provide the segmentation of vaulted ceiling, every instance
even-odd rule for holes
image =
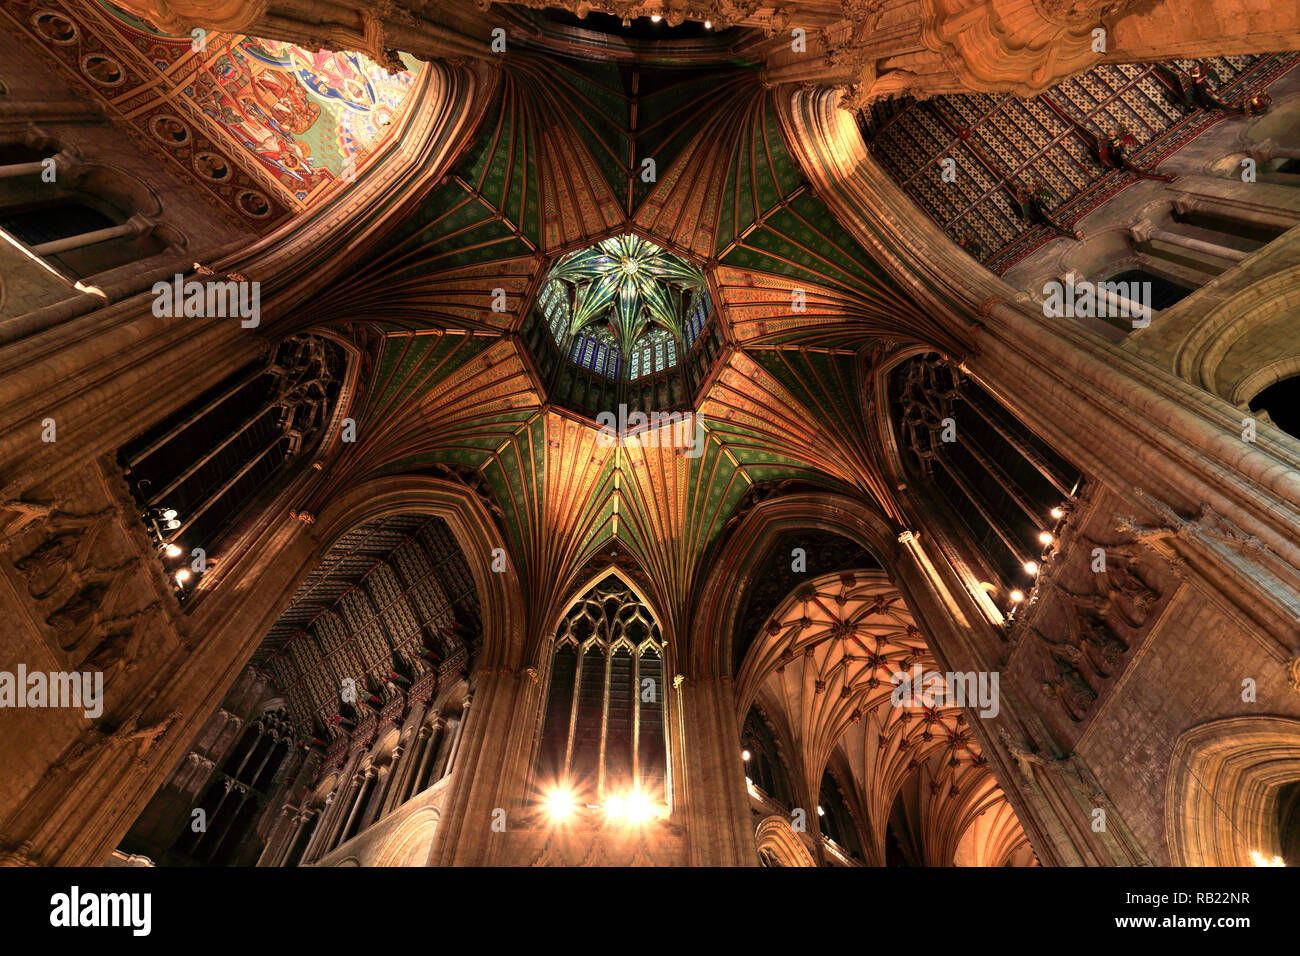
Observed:
[[[756,71],[654,68],[517,53],[503,67],[492,103],[449,172],[326,293],[296,306],[297,321],[364,332],[370,384],[358,407],[358,441],[335,466],[318,495],[373,474],[452,469],[483,483],[538,614],[555,613],[587,565],[614,546],[646,575],[658,609],[678,624],[736,507],[755,484],[793,479],[891,505],[872,450],[872,429],[861,400],[865,347],[885,336],[914,340],[927,318],[844,230],[804,179],[788,148],[772,98]],[[705,438],[698,457],[681,447],[603,444],[594,422],[552,401],[520,336],[544,276],[558,259],[605,237],[627,234],[645,238],[702,269],[719,318],[723,349],[685,406],[699,415]],[[504,290],[504,311],[492,308],[496,289]]]

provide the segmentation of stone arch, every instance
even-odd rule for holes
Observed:
[[[816,862],[812,854],[803,840],[787,820],[778,816],[770,816],[759,822],[755,832],[757,847],[760,856],[765,853],[769,855],[783,866],[790,867],[816,867]]]
[[[1300,780],[1300,719],[1270,716],[1266,717],[1233,717],[1202,724],[1183,733],[1174,746],[1166,788],[1165,827],[1171,863],[1176,866],[1251,866],[1253,851],[1269,858],[1282,855],[1282,842],[1277,821],[1278,791],[1285,785]]]
[[[396,867],[428,866],[433,842],[441,811],[433,807],[424,807],[409,816],[390,834],[375,857],[373,866]]]
[[[1179,346],[1174,359],[1176,374],[1242,408],[1263,389],[1300,369],[1300,348],[1296,345],[1293,329],[1294,316],[1288,305],[1287,293],[1300,283],[1300,266],[1291,266],[1258,281],[1230,298],[1203,318]]]
[[[692,622],[679,663],[689,676],[728,675],[731,669],[732,644],[749,582],[783,532],[817,530],[836,534],[860,545],[887,568],[898,553],[897,533],[883,514],[863,502],[842,495],[801,493],[766,500],[754,506],[725,541],[713,563],[713,569],[701,589],[696,606],[704,610]]]
[[[444,519],[463,554],[478,592],[485,625],[479,666],[518,666],[523,653],[526,614],[520,589],[511,586],[510,575],[491,572],[491,549],[507,545],[484,506],[471,491],[458,483],[424,476],[403,476],[376,479],[351,488],[329,502],[317,518],[319,553],[324,554],[339,538],[358,525],[401,513],[427,513]]]

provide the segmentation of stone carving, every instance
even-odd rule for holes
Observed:
[[[91,726],[50,767],[50,774],[63,773],[77,768],[107,745],[116,748],[126,745],[135,744],[134,760],[142,764],[146,762],[149,753],[181,716],[181,711],[173,710],[162,718],[140,728],[138,713],[113,730],[105,730],[99,725]]]

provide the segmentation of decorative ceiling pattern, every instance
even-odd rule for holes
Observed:
[[[953,865],[961,836],[979,815],[1006,802],[960,707],[892,702],[896,673],[928,672],[937,666],[899,593],[880,570],[846,570],[820,576],[797,586],[767,620],[747,652],[736,678],[737,709],[742,719],[756,703],[787,745],[788,768],[802,784],[804,799],[814,798],[838,748],[853,777],[853,801],[863,814],[879,860],[885,860],[887,831],[896,800],[909,784],[914,796],[908,805],[918,823],[918,840],[930,865]],[[1026,841],[1022,832],[1011,849]]]
[[[858,350],[884,333],[909,338],[930,327],[926,314],[887,279],[864,248],[852,240],[806,184],[788,150],[771,99],[754,71],[704,72],[572,61],[521,52],[501,70],[495,99],[449,172],[367,254],[365,267],[344,272],[327,293],[295,306],[298,323],[346,328],[364,339],[370,385],[356,407],[357,436],[313,493],[316,508],[337,488],[380,474],[417,471],[456,477],[475,489],[497,520],[540,627],[548,627],[593,564],[613,555],[637,567],[667,635],[675,637],[731,516],[755,485],[790,480],[888,503],[889,490],[872,463],[868,425],[861,407]],[[618,407],[581,410],[558,394],[523,341],[549,302],[544,277],[582,261],[580,251],[609,241],[649,243],[698,270],[716,307],[710,327],[678,361],[692,370],[683,404],[648,386],[652,410],[680,410],[699,431],[688,443],[657,431],[654,441],[603,442],[593,416]],[[707,337],[712,349],[706,362],[696,354]]]
[[[1170,64],[1101,65],[1064,81],[1032,99],[985,93],[940,96],[924,100],[879,100],[858,116],[869,151],[914,201],[971,254],[999,275],[1049,240],[1073,233],[1075,223],[1126,187],[1158,171],[1159,164],[1206,129],[1233,114],[1203,107],[1183,89],[1196,61],[1176,61]],[[1289,53],[1265,56],[1232,56],[1202,61],[1214,96],[1236,109],[1300,62],[1300,54]],[[955,160],[944,180],[946,159]]]
[[[634,236],[617,236],[563,257],[547,272],[539,299],[557,345],[569,350],[571,343],[582,347],[579,363],[611,377],[635,378],[645,372],[676,366],[678,350],[684,355],[690,344],[690,316],[707,283],[699,269],[648,241]],[[653,367],[640,361],[648,349],[652,349]]]
[[[251,229],[265,233],[366,169],[373,157],[392,137],[421,89],[421,63],[406,57],[407,72],[391,74],[359,53],[311,52],[290,44],[213,31],[199,39],[162,34],[102,0],[12,0],[0,12],[37,51],[56,62],[71,85],[102,105],[109,116],[131,129],[138,140],[164,158],[167,167]]]

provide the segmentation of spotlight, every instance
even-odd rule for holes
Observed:
[[[1279,856],[1274,856],[1271,860],[1256,850],[1251,850],[1251,856],[1252,864],[1257,867],[1281,867],[1286,866],[1284,862]]]
[[[190,579],[191,573],[188,569],[182,568],[175,573],[175,579],[179,584],[183,584]]]
[[[606,817],[613,820],[621,820],[627,815],[627,803],[622,795],[611,795],[607,800],[605,806]]]
[[[1037,563],[1033,561],[1028,561],[1023,565],[1025,572],[1031,575],[1037,574],[1039,567]]]
[[[1038,539],[1043,545],[1050,545],[1053,540],[1053,536],[1048,532],[1044,531],[1039,534]]]
[[[176,558],[182,554],[182,549],[174,543],[166,545],[164,551],[167,557],[172,558]]]
[[[705,20],[704,23],[704,29],[712,29],[712,24],[711,20]]]
[[[168,530],[175,530],[181,527],[181,522],[178,520],[173,518],[165,522],[164,527]]]
[[[162,516],[164,519],[169,521],[177,518],[178,512],[174,509],[168,509],[162,512]]]
[[[627,822],[633,824],[644,822],[654,814],[654,808],[648,796],[640,791],[634,791],[624,800],[624,815]]]
[[[1053,507],[1050,512],[1051,517],[1055,519],[1061,519],[1064,515],[1064,510],[1060,507]]]
[[[656,14],[651,16],[650,18],[652,22],[657,23],[661,21],[662,17]]]
[[[572,792],[556,789],[547,796],[545,806],[552,820],[558,821],[565,819],[571,815],[574,809],[574,798]]]
[[[742,751],[742,761],[749,761],[751,758],[751,753],[747,748]]]
[[[1010,600],[1015,603],[1023,602],[1024,596],[1023,592],[1017,589],[1010,592]]]

